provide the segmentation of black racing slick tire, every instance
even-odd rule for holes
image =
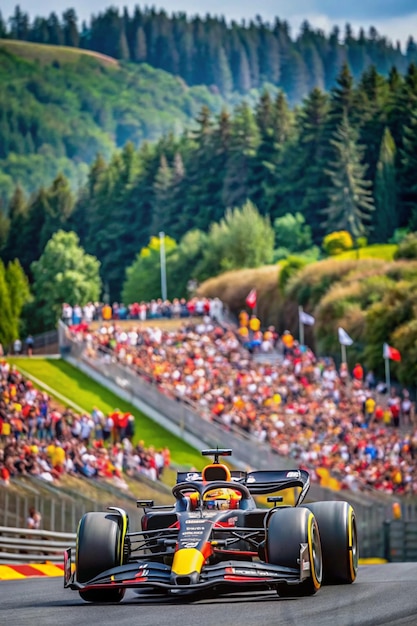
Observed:
[[[322,555],[318,525],[311,511],[303,507],[278,509],[272,514],[267,528],[266,545],[266,558],[269,563],[294,568],[300,570],[300,552],[301,544],[307,544],[310,564],[309,576],[302,582],[296,585],[284,583],[277,585],[278,594],[282,597],[298,597],[314,595],[320,588],[322,580]]]
[[[123,535],[119,524],[120,520],[117,515],[103,512],[92,512],[84,515],[80,522],[77,533],[76,565],[77,579],[80,583],[85,583],[101,573],[107,570],[122,564],[123,560]],[[106,603],[119,602],[124,598],[125,589],[104,589],[102,590],[95,590],[79,591],[81,598],[87,602]]]
[[[323,556],[323,584],[349,584],[354,582],[357,574],[359,553],[356,520],[354,510],[349,503],[341,501],[323,501],[304,505],[313,513],[318,523],[321,540]]]

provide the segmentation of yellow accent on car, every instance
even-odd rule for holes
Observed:
[[[351,580],[354,581],[356,577],[356,571],[354,562],[353,543],[353,524],[354,514],[353,509],[349,504],[348,513],[348,537],[349,559],[349,564],[350,570]]]
[[[204,564],[205,558],[201,552],[194,548],[184,548],[177,551],[174,556],[172,567],[172,572],[178,576],[188,575],[194,572],[200,572]]]
[[[122,515],[122,530],[120,540],[119,550],[119,554],[120,564],[122,565],[123,563],[124,551],[123,549],[126,536],[128,529],[128,519],[127,515],[125,511],[121,511]]]
[[[311,511],[308,520],[308,546],[310,562],[310,571],[315,589],[318,590],[321,586],[321,580],[318,580],[315,565],[313,549],[313,527],[315,518]]]
[[[119,544],[117,547],[118,552],[117,557],[121,566],[123,564],[124,552],[124,544],[125,540],[128,530],[128,518],[127,514],[125,510],[118,507],[108,507],[108,510],[112,511],[116,511],[120,517],[122,521],[120,540]]]

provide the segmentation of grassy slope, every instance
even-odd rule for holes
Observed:
[[[388,261],[393,261],[394,254],[398,247],[396,244],[374,244],[376,245],[367,246],[363,248],[356,250],[351,250],[338,255],[335,258],[343,260],[344,259],[354,259],[375,258],[379,258]]]
[[[84,55],[92,56],[98,60],[104,65],[118,67],[119,63],[116,59],[93,51],[77,49],[72,47],[42,44],[13,40],[0,39],[0,47],[7,49],[13,54],[25,59],[42,63],[50,64],[52,60],[62,63],[75,63]]]
[[[0,160],[0,198],[10,199],[18,179],[27,194],[51,184],[58,172],[63,172],[75,190],[86,181],[89,167],[99,152],[107,161],[115,151],[131,141],[136,148],[146,141],[154,141],[169,133],[178,135],[191,126],[202,107],[206,105],[214,112],[218,112],[225,103],[222,97],[204,86],[188,86],[178,77],[145,64],[121,63],[114,59],[85,50],[0,39],[0,103],[5,119],[20,120],[0,130],[0,141],[15,147]]]
[[[145,440],[145,445],[149,446],[162,447],[166,445],[170,448],[173,462],[179,466],[187,468],[191,466],[202,468],[203,462],[200,453],[149,418],[132,405],[126,402],[101,385],[97,383],[62,359],[11,357],[7,360],[29,374],[41,380],[50,387],[74,402],[86,411],[90,412],[94,406],[99,407],[105,414],[111,412],[117,407],[123,411],[130,411],[136,418],[136,440]]]

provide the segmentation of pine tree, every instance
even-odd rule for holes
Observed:
[[[5,213],[2,208],[2,203],[0,199],[0,256],[7,242],[10,225],[10,221],[8,217]]]
[[[13,39],[17,39],[23,41],[28,39],[29,29],[29,14],[22,12],[19,5],[16,5],[14,13],[10,19],[9,19],[11,35]]]
[[[184,197],[183,210],[178,220],[178,226],[182,235],[194,225],[198,224],[203,231],[207,224],[207,188],[206,184],[208,172],[210,171],[212,154],[211,149],[211,138],[213,131],[214,123],[211,111],[208,106],[203,106],[196,118],[197,127],[190,134],[188,148],[186,152],[184,161],[186,173],[185,186],[188,191]]]
[[[364,159],[368,166],[368,176],[370,180],[375,180],[376,170],[381,143],[386,123],[386,112],[388,104],[389,88],[386,80],[377,73],[375,66],[372,66],[364,72],[358,86],[358,97],[356,98],[357,104],[354,111],[351,116],[360,129],[359,138],[360,143],[365,147]]]
[[[207,231],[211,223],[219,221],[223,216],[225,208],[223,194],[223,187],[227,164],[230,153],[231,145],[232,123],[230,114],[226,110],[222,110],[220,114],[213,120],[206,118],[199,134],[196,138],[197,146],[184,154],[184,159],[186,174],[181,188],[183,197],[187,199],[182,202],[183,211],[178,220],[178,225],[181,238],[189,229],[196,228],[202,231]]]
[[[280,80],[281,64],[281,53],[277,39],[271,31],[267,28],[263,27],[260,32],[258,53],[259,59],[260,84],[267,82],[278,85]]]
[[[398,225],[397,200],[396,169],[395,163],[396,159],[396,150],[394,141],[388,127],[384,132],[379,153],[379,158],[376,170],[375,191],[375,212],[373,223],[372,241],[383,243],[387,242],[392,236]]]
[[[6,270],[3,261],[0,259],[0,308],[1,312],[0,321],[0,343],[5,352],[11,347],[12,343],[18,336],[18,326],[16,318],[13,317],[13,313],[9,288],[6,277]]]
[[[332,125],[332,132],[341,123],[345,115],[350,120],[355,103],[355,95],[353,87],[353,78],[348,65],[344,63],[336,79],[336,83],[330,93],[330,102],[329,121]]]
[[[290,210],[290,187],[288,183],[288,168],[292,141],[294,137],[294,120],[284,93],[280,91],[277,95],[272,107],[271,116],[271,123],[269,131],[258,148],[258,154],[255,164],[259,166],[259,162],[263,165],[264,173],[262,184],[264,195],[263,202],[259,201],[261,211],[269,215],[272,221],[277,217],[282,216]],[[251,199],[256,198],[251,193]]]
[[[403,146],[400,151],[401,167],[401,199],[400,226],[406,226],[412,217],[415,224],[417,217],[417,107],[411,112],[409,124],[403,128]]]
[[[139,62],[145,62],[147,58],[147,45],[145,32],[142,26],[139,26],[136,31],[134,39],[132,57],[134,61]]]
[[[332,89],[340,77],[340,73],[346,63],[346,52],[340,42],[340,29],[335,26],[330,35],[326,47],[326,52],[324,60],[325,76],[325,86],[327,90]]]
[[[8,216],[10,223],[8,234],[2,254],[2,258],[6,263],[12,261],[16,258],[20,258],[23,248],[20,247],[21,238],[21,234],[24,228],[27,218],[27,201],[23,192],[22,188],[19,184],[15,189],[14,193],[10,201],[8,209]]]
[[[302,51],[304,60],[307,70],[307,79],[306,83],[308,92],[309,93],[315,88],[324,89],[325,85],[325,76],[323,62],[317,49],[313,43],[309,43]]]
[[[290,103],[295,104],[299,103],[308,93],[308,73],[307,68],[301,54],[296,49],[290,49],[286,56],[284,55],[281,70],[281,85],[283,90],[287,96]]]
[[[259,134],[254,115],[247,103],[244,102],[235,108],[231,135],[230,149],[227,161],[223,187],[223,203],[226,208],[241,207],[245,203],[249,196],[250,192],[250,177],[259,141]]]
[[[256,120],[259,131],[260,140],[256,156],[253,163],[250,182],[250,197],[253,203],[257,206],[260,213],[265,214],[267,210],[265,203],[265,179],[269,172],[267,164],[273,160],[273,156],[271,156],[275,149],[275,139],[273,135],[273,102],[269,91],[264,90],[256,106],[255,111]]]
[[[0,39],[2,39],[6,38],[7,33],[7,29],[6,24],[3,18],[1,11],[0,12]]]
[[[218,88],[221,94],[227,97],[231,93],[233,85],[233,80],[227,58],[223,46],[218,46],[214,55],[214,59],[213,77],[214,83]]]
[[[68,225],[75,203],[75,199],[68,179],[60,172],[56,177],[47,191],[47,202],[46,207],[47,211],[43,225],[39,235],[41,248],[43,249],[48,241],[54,233],[61,229],[67,229]]]
[[[138,218],[137,205],[139,198],[135,198],[132,191],[137,180],[139,166],[136,153],[132,144],[128,143],[121,152],[115,155],[104,173],[100,177],[95,191],[94,210],[91,216],[90,227],[90,236],[87,251],[91,251],[101,262],[100,270],[104,285],[108,284],[112,300],[118,300],[120,295],[126,267],[131,263],[138,250],[141,224]]]
[[[32,278],[30,266],[32,262],[38,260],[44,248],[41,236],[47,215],[50,215],[50,207],[48,201],[48,194],[45,188],[41,187],[38,192],[32,195],[28,202],[27,209],[27,215],[22,228],[20,237],[21,245],[21,252],[19,255],[19,260],[26,275]]]
[[[236,59],[237,70],[235,76],[235,87],[237,91],[243,94],[247,93],[252,87],[250,70],[248,58],[244,47],[240,44],[238,48],[235,53]]]
[[[49,16],[47,21],[48,35],[48,43],[55,45],[64,45],[64,34],[62,30],[61,25],[57,16],[55,12],[52,12]]]
[[[314,89],[305,100],[298,116],[297,125],[299,131],[298,140],[292,152],[292,161],[289,172],[289,179],[293,192],[295,209],[303,215],[307,224],[311,227],[313,240],[316,245],[320,244],[325,234],[322,221],[322,211],[327,207],[328,199],[329,178],[325,171],[327,162],[324,157],[327,142],[324,133],[328,114],[329,104],[328,96],[318,89]]]
[[[65,46],[79,47],[80,39],[77,24],[77,16],[74,9],[69,9],[63,13],[63,26]]]
[[[369,190],[370,183],[365,177],[366,167],[362,162],[363,150],[357,144],[357,134],[350,125],[346,113],[331,142],[334,148],[336,157],[334,161],[327,171],[331,182],[329,193],[329,206],[322,212],[325,216],[325,227],[328,232],[343,230],[349,231],[354,240],[368,233],[371,214],[374,209],[373,199]]]
[[[11,313],[16,326],[16,338],[18,333],[23,306],[30,300],[31,295],[30,293],[29,282],[18,259],[14,261],[10,262],[7,266],[5,275],[9,293],[10,301]]]

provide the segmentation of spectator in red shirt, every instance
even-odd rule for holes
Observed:
[[[364,373],[363,371],[363,367],[358,363],[356,363],[353,369],[353,370],[352,374],[355,381],[362,382],[363,380]]]

